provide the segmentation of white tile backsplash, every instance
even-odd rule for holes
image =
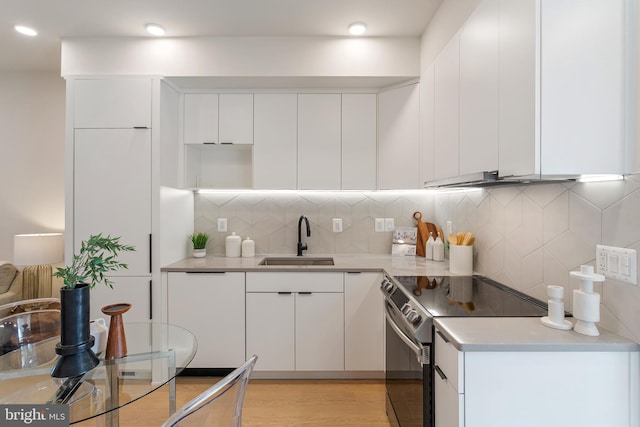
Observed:
[[[569,276],[569,272],[579,268],[581,264],[594,264],[596,243],[640,249],[640,175],[634,175],[623,181],[600,183],[542,184],[491,188],[480,191],[451,193],[437,192],[300,193],[202,193],[195,196],[195,230],[208,232],[212,237],[208,250],[219,255],[224,254],[224,239],[228,233],[217,233],[216,226],[217,217],[228,217],[229,232],[234,231],[243,237],[250,236],[256,241],[256,253],[295,254],[298,217],[303,214],[310,219],[312,235],[303,239],[309,246],[308,254],[385,254],[390,252],[391,232],[375,233],[374,218],[394,218],[396,226],[414,226],[413,213],[420,209],[425,221],[434,222],[444,228],[447,220],[452,220],[455,231],[471,231],[478,237],[474,246],[476,271],[540,299],[546,300],[546,285],[559,285],[565,287],[565,307],[571,308],[571,292],[577,285]],[[640,342],[640,288],[608,279],[600,288],[602,295],[601,320],[599,325]],[[331,220],[336,217],[343,218],[343,233],[333,233]]]

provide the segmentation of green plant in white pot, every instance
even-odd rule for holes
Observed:
[[[198,232],[187,236],[192,243],[193,247],[193,256],[197,258],[206,256],[206,245],[209,238],[208,234],[202,232]]]
[[[119,243],[120,238],[99,234],[90,236],[88,240],[82,242],[79,252],[73,256],[71,264],[57,270],[53,276],[63,279],[63,285],[60,290],[61,308],[61,340],[56,346],[56,353],[60,356],[51,372],[52,376],[62,378],[79,376],[94,368],[99,362],[98,357],[91,350],[94,340],[90,333],[90,299],[89,290],[101,282],[112,289],[113,283],[105,274],[121,269],[128,268],[127,264],[120,262],[117,257],[121,252],[134,251],[135,247]]]

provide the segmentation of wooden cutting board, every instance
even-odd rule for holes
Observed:
[[[431,233],[435,239],[438,235],[438,228],[435,224],[428,222],[422,222],[422,214],[419,210],[413,214],[413,218],[417,221],[417,226],[418,232],[416,244],[416,255],[424,257],[426,252],[426,243]]]

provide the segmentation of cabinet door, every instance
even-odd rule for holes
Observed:
[[[380,295],[379,286],[383,276],[379,273],[364,273],[345,273],[344,297],[345,309],[345,370],[350,371],[364,370],[369,371],[384,371],[384,307]]]
[[[121,237],[121,243],[132,245],[137,249],[133,252],[126,252],[121,255],[120,260],[128,265],[128,269],[121,269],[113,274],[117,276],[141,276],[150,274],[151,192],[151,129],[77,129],[74,133],[74,207],[74,254],[79,250],[81,242],[93,234],[101,234]]]
[[[306,294],[298,293],[296,297],[296,305],[295,309],[296,321],[295,339],[296,371],[344,371],[344,293],[310,293]]]
[[[536,1],[528,0],[500,0],[500,32],[499,111],[499,176],[530,175],[539,170],[536,154],[536,147],[539,143],[539,136],[536,126],[536,45]]]
[[[168,322],[185,328],[195,334],[198,345],[198,350],[195,357],[189,366],[195,368],[227,368],[240,366],[245,361],[245,296],[244,273],[238,272],[228,273],[168,273],[168,291],[167,296]]]
[[[218,143],[218,94],[184,94],[184,144]]]
[[[255,106],[253,160],[253,189],[296,189],[297,175],[297,94],[256,94],[254,98]]]
[[[256,371],[295,371],[295,324],[294,301],[295,295],[291,293],[273,293],[246,293],[246,358],[254,354],[259,354],[259,360],[256,365]]]
[[[101,317],[105,319],[109,324],[109,317],[101,312],[101,308],[110,304],[123,303],[129,303],[132,305],[129,311],[123,314],[124,323],[131,322],[149,321],[151,318],[151,280],[148,275],[147,277],[109,277],[113,282],[113,288],[109,288],[101,284],[93,288],[90,292],[91,303],[90,306],[90,316],[91,320]]]
[[[464,399],[465,394],[459,394],[450,383],[436,372],[434,376],[434,381],[435,427],[465,427]]]
[[[253,144],[253,94],[219,94],[219,140],[221,144]]]
[[[456,34],[435,59],[435,101],[434,120],[435,124],[434,131],[434,178],[438,179],[454,177],[459,175],[459,57],[460,33]]]
[[[298,99],[298,189],[313,189],[336,190],[340,189],[341,181],[341,96],[337,94],[299,94]]]
[[[434,128],[435,88],[434,83],[435,71],[434,66],[432,63],[421,76],[420,87],[420,120],[421,124],[420,143],[420,184],[425,185],[423,183],[434,180]]]
[[[419,84],[413,84],[381,92],[378,96],[379,131],[378,180],[378,188],[383,189],[407,189],[422,188],[419,177]]]
[[[74,128],[118,128],[151,127],[151,105],[152,101],[151,94],[152,84],[150,79],[80,79],[74,81]]]
[[[376,186],[377,138],[377,98],[375,94],[342,94],[342,189],[351,190],[375,190]]]
[[[460,35],[460,140],[459,174],[464,175],[477,172],[498,170],[499,105],[499,0],[484,0],[478,7],[464,25]]]

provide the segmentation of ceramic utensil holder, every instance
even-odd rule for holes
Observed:
[[[452,274],[463,275],[473,275],[473,246],[454,245],[450,245],[450,249],[449,258],[450,258],[449,269]]]

